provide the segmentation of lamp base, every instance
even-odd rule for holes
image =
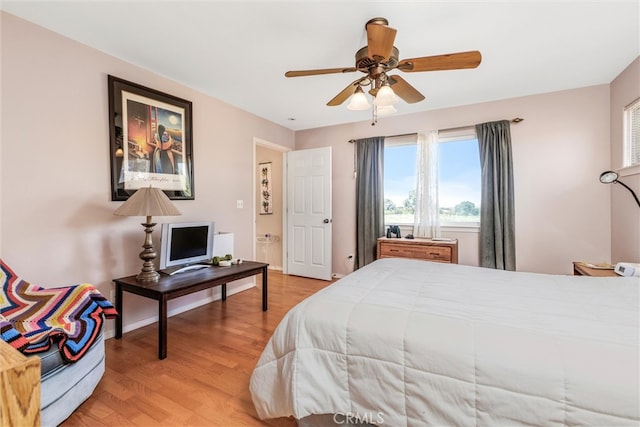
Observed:
[[[136,280],[140,282],[158,282],[160,274],[156,271],[142,271],[136,276]]]
[[[144,250],[138,255],[144,262],[141,272],[136,277],[137,281],[142,282],[158,282],[160,275],[155,269],[153,262],[157,254],[153,248],[152,237],[153,227],[157,224],[151,222],[151,217],[147,215],[147,222],[140,225],[145,226],[145,240],[143,246]]]

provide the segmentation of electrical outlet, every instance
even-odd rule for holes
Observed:
[[[238,209],[242,209],[244,204],[243,200],[237,200],[236,202],[236,206]]]

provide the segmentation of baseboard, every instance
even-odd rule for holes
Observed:
[[[217,294],[195,302],[181,306],[176,307],[168,311],[168,318],[182,313],[202,306],[221,299],[221,290]],[[123,334],[158,322],[158,316],[153,316],[127,325],[123,325]],[[227,295],[228,297],[235,294],[255,287],[255,284],[251,283],[232,288],[228,285]],[[115,335],[115,330],[105,330],[104,335],[105,339],[113,338]],[[155,300],[154,303],[158,303]]]
[[[283,271],[283,267],[279,266],[275,266],[269,265],[268,268],[269,270],[282,271]]]

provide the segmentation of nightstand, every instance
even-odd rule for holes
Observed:
[[[582,262],[573,262],[573,274],[577,276],[584,276],[607,277],[622,277],[617,274],[611,269],[600,269],[592,268],[587,266]]]

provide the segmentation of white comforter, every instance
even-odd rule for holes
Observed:
[[[250,386],[254,404],[261,419],[294,415],[298,420],[311,414],[341,414],[388,426],[454,425],[459,426],[488,425],[640,425],[639,278],[600,278],[518,273],[402,259],[382,259],[359,270],[298,304],[284,317],[264,351],[252,375]]]

